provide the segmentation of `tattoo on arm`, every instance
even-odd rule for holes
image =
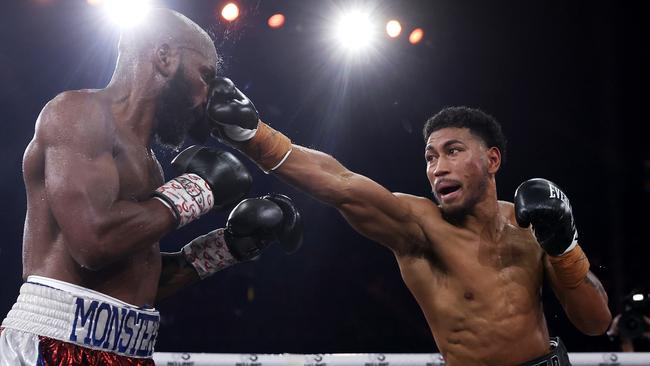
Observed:
[[[604,288],[600,282],[593,273],[589,272],[585,278],[584,280],[586,284],[590,285],[591,286],[597,290],[602,296],[606,298],[607,296],[606,292]]]

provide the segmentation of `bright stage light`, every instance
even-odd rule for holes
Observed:
[[[387,33],[389,37],[394,38],[398,37],[401,33],[402,29],[400,22],[396,20],[391,20],[387,22],[386,27],[386,33]]]
[[[420,28],[416,28],[410,33],[409,38],[409,42],[414,45],[418,43],[423,39],[424,35],[424,31]]]
[[[151,7],[150,0],[106,0],[102,2],[107,13],[112,21],[123,27],[128,27],[133,26],[141,22],[145,17]]]
[[[358,51],[371,45],[374,39],[374,31],[369,14],[366,13],[359,10],[354,10],[342,15],[337,24],[335,30],[335,37],[344,49],[351,51]]]
[[[284,25],[285,21],[285,17],[282,13],[277,13],[268,18],[268,23],[269,27],[276,29],[281,27]]]
[[[238,6],[234,3],[227,3],[222,9],[221,14],[223,18],[227,21],[231,22],[238,18],[239,14],[239,10]]]

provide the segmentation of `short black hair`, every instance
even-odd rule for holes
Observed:
[[[494,117],[478,109],[462,106],[445,108],[426,121],[423,131],[425,143],[432,132],[448,127],[463,128],[468,128],[471,133],[482,139],[488,147],[496,147],[501,151],[502,161],[505,161],[506,149],[507,142],[499,123]]]

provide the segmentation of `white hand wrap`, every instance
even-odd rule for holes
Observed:
[[[188,261],[196,270],[200,278],[203,279],[215,273],[220,270],[228,267],[239,262],[238,260],[233,257],[229,250],[224,237],[224,229],[220,228],[210,232],[207,234],[196,238],[182,248],[182,251]]]
[[[253,129],[248,129],[235,125],[224,124],[217,122],[221,127],[225,135],[230,139],[237,142],[242,142],[247,141],[253,138],[257,132],[257,128]]]
[[[214,205],[214,199],[212,191],[207,182],[199,176],[191,173],[187,173],[179,176],[169,181],[156,189],[156,196],[171,209],[178,223],[179,228],[194,220],[211,210]]]

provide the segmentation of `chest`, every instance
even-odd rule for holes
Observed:
[[[508,318],[518,314],[530,314],[539,309],[539,299],[543,278],[543,263],[541,250],[529,231],[512,228],[499,241],[492,241],[469,235],[463,235],[456,232],[445,235],[437,235],[441,240],[431,244],[429,254],[417,257],[403,258],[399,260],[403,278],[427,315],[429,321],[438,324],[441,320],[437,316],[443,314],[448,317],[464,318],[468,313],[488,319]]]
[[[543,253],[530,231],[517,228],[513,226],[507,226],[497,240],[490,240],[480,236],[461,232],[452,228],[446,231],[436,231],[435,241],[430,242],[428,248],[422,248],[420,254],[410,260],[400,259],[402,272],[407,283],[420,284],[428,289],[439,289],[459,286],[472,295],[490,294],[491,289],[498,288],[522,287],[534,292],[541,287],[543,279]]]
[[[140,144],[123,137],[117,140],[114,150],[115,167],[118,171],[120,191],[119,195],[121,199],[138,201],[149,198],[152,191],[163,184],[163,176],[158,162],[151,149]]]

